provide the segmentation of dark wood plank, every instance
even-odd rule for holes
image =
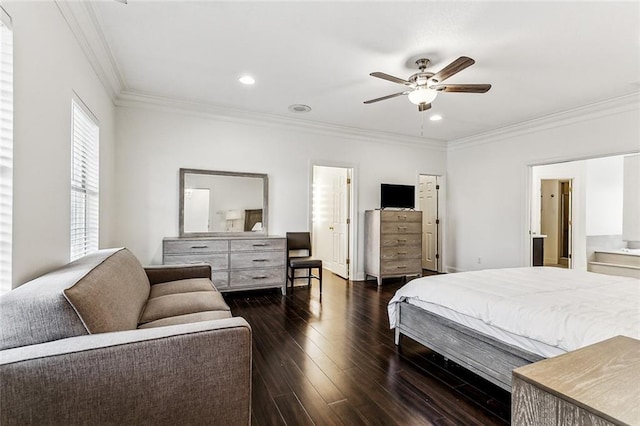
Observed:
[[[284,425],[285,422],[277,408],[274,401],[257,369],[255,367],[252,372],[252,423],[256,425]]]
[[[287,425],[313,425],[313,422],[300,402],[294,394],[290,392],[290,394],[281,395],[275,398],[274,399],[277,406]]]
[[[371,423],[354,407],[346,399],[344,400],[335,402],[329,405],[330,407],[338,416],[345,425],[355,426],[360,425],[370,425]]]

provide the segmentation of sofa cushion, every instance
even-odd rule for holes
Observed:
[[[115,253],[122,249],[109,249],[99,251],[83,257],[60,268],[22,285],[0,297],[0,349],[5,349],[42,343],[54,340],[89,334],[78,315],[64,296],[63,291],[81,279]]]
[[[144,269],[135,256],[128,249],[121,249],[107,258],[97,267],[64,291],[64,295],[75,310],[89,333],[98,333],[136,329],[140,317],[150,293],[150,285]]]
[[[219,292],[215,291],[198,291],[178,294],[169,294],[149,299],[140,320],[141,325],[146,323],[164,318],[207,311],[229,311],[230,309]]]
[[[171,294],[184,293],[198,291],[211,291],[215,289],[210,279],[206,278],[195,278],[193,279],[186,279],[156,284],[152,285],[150,291],[150,298]]]
[[[173,325],[183,324],[228,318],[232,318],[231,311],[221,310],[219,311],[208,311],[175,316],[152,321],[141,325],[138,328],[142,329]]]

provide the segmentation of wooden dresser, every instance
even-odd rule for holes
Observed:
[[[183,238],[163,238],[163,264],[168,265],[202,263],[209,263],[212,268],[212,280],[219,291],[225,292],[277,287],[281,289],[282,295],[286,293],[285,269],[286,257],[285,253],[286,245],[286,239],[282,237],[259,236],[261,237],[205,237]]]
[[[379,286],[384,278],[414,275],[422,276],[422,211],[372,210],[367,210],[365,214],[365,279],[370,276],[375,277]]]
[[[512,425],[519,425],[640,425],[640,341],[628,337],[619,336],[561,355],[518,368],[513,371],[512,404]]]

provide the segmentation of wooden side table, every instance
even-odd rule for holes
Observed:
[[[513,373],[512,404],[512,425],[521,425],[640,425],[640,341],[628,337],[619,336],[558,356],[515,369]]]

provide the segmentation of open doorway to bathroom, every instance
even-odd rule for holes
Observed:
[[[540,236],[543,240],[543,266],[549,266],[569,268],[572,256],[572,179],[542,179],[540,186],[541,199],[540,204]]]
[[[640,253],[636,254],[634,248],[640,241],[640,153],[628,154],[531,166],[530,233],[531,237],[532,265],[536,265],[534,248],[541,239],[545,240],[544,251],[545,265],[566,266],[570,268],[617,275],[640,276]]]

